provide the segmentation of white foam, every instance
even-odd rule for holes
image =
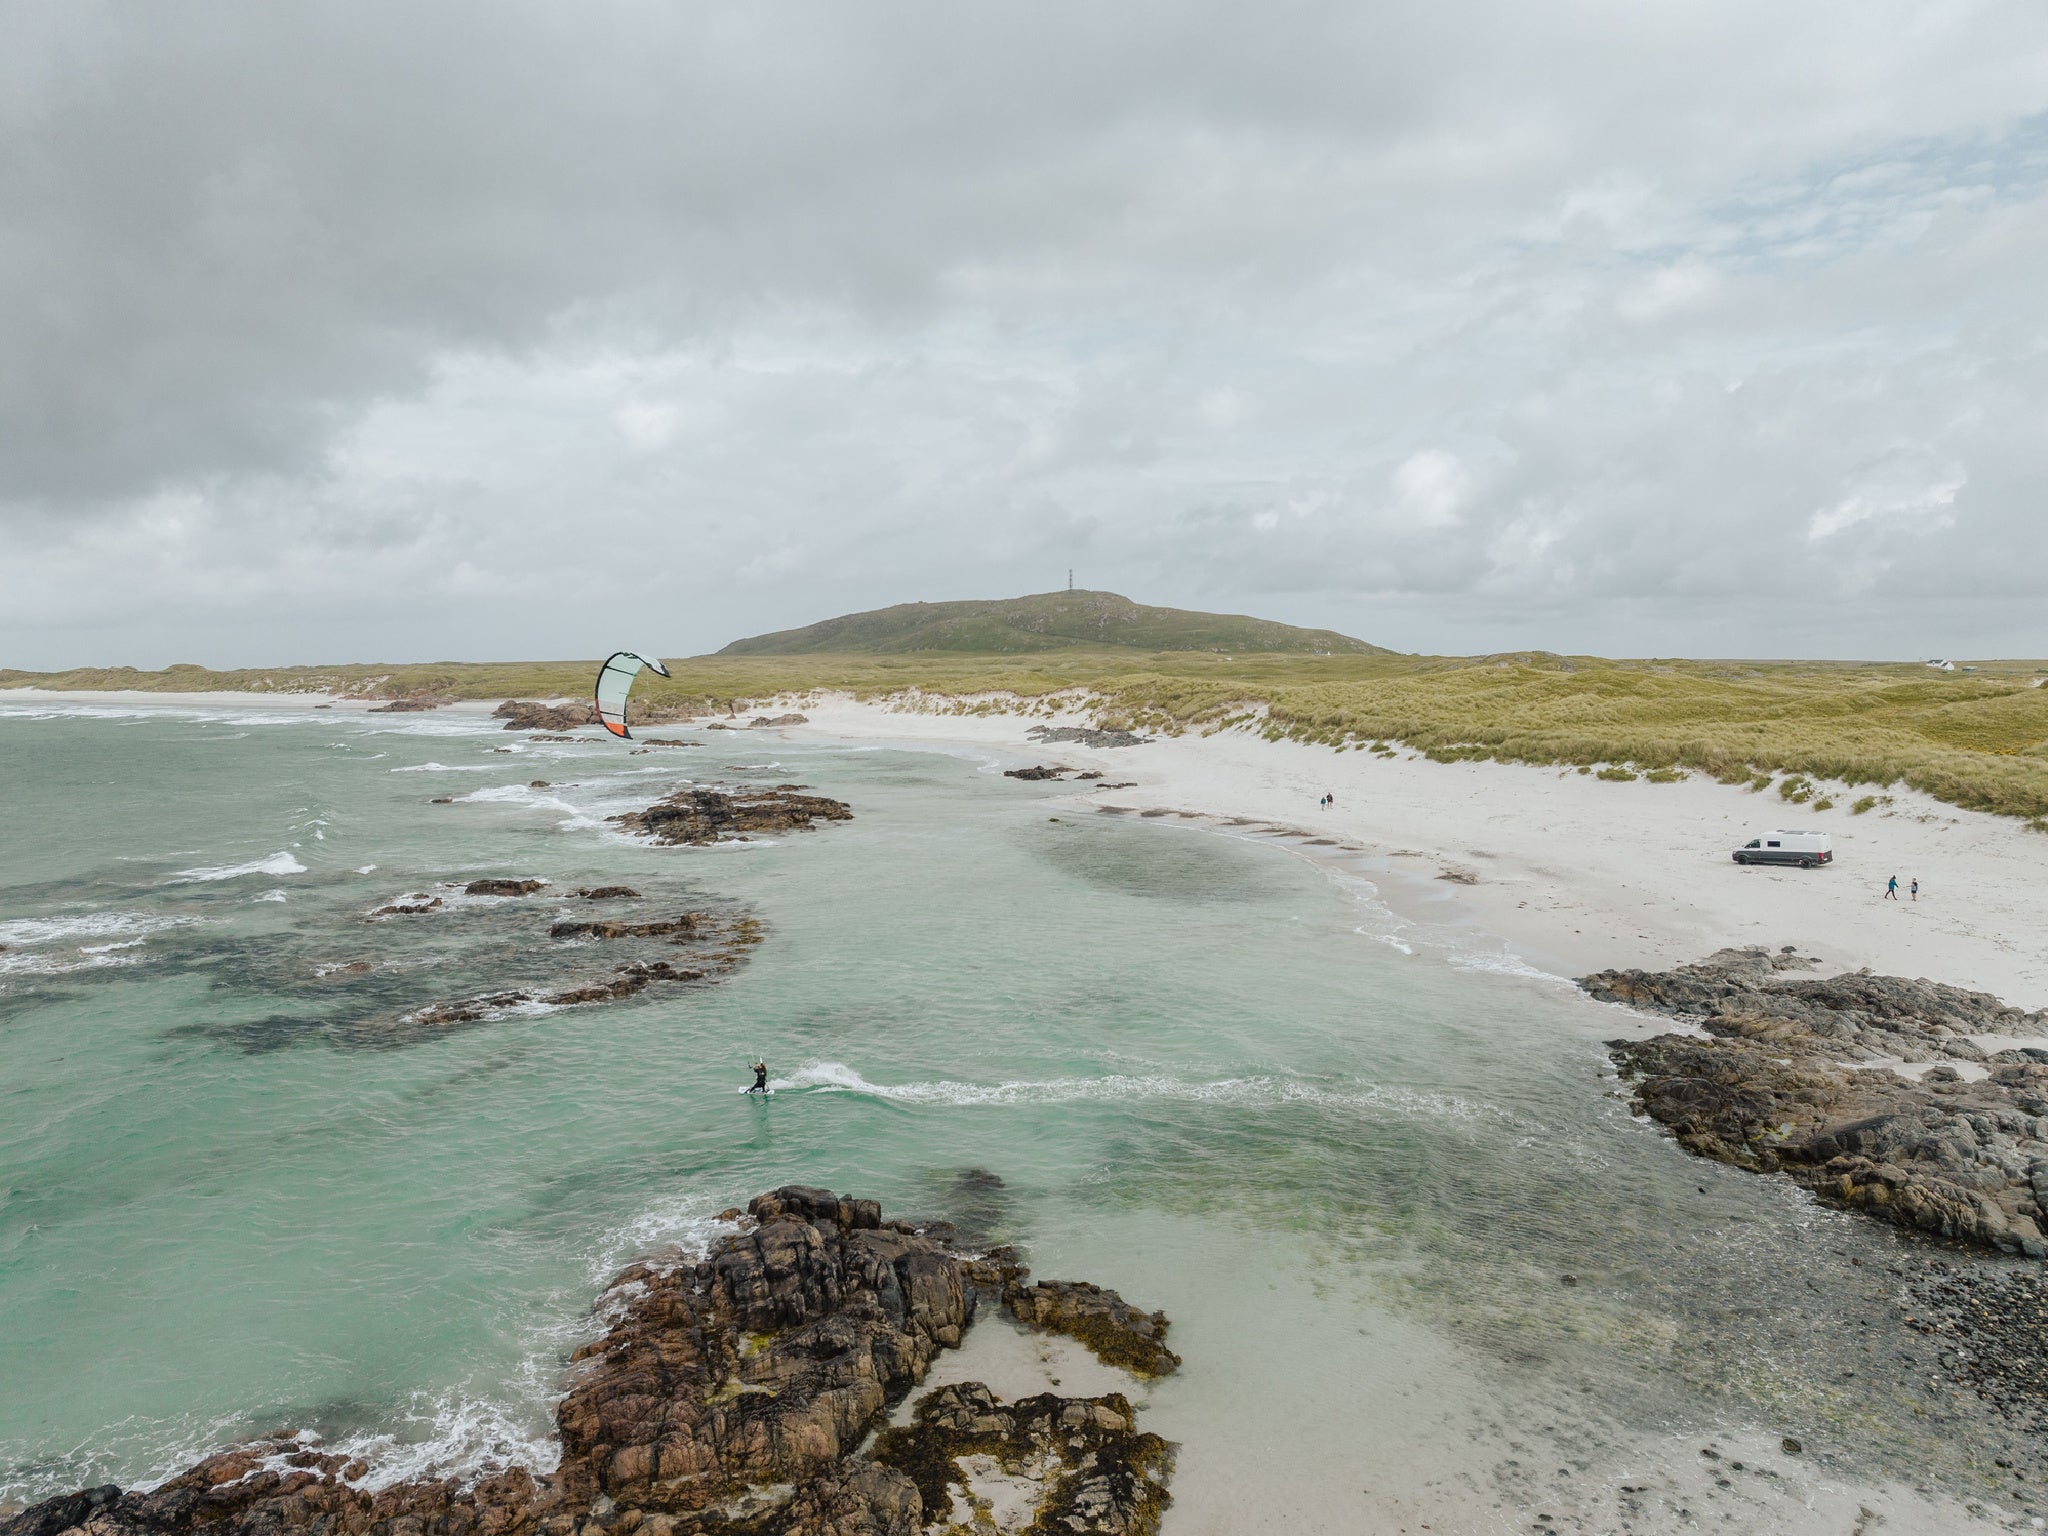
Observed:
[[[0,922],[0,942],[11,946],[41,944],[76,938],[90,938],[147,933],[192,922],[191,918],[113,911],[67,917],[20,919]]]
[[[372,1493],[401,1482],[453,1478],[468,1485],[520,1465],[540,1475],[553,1471],[560,1461],[560,1444],[544,1429],[534,1428],[534,1421],[546,1422],[545,1406],[554,1394],[541,1390],[536,1401],[513,1405],[461,1393],[415,1394],[401,1420],[420,1437],[406,1440],[390,1432],[365,1433],[327,1446],[333,1453],[368,1463],[368,1470],[353,1485]]]
[[[1347,1111],[1388,1111],[1442,1118],[1513,1117],[1505,1111],[1446,1094],[1367,1085],[1351,1091],[1334,1090],[1301,1080],[1261,1075],[1205,1081],[1177,1079],[1161,1075],[1017,1080],[990,1085],[943,1080],[900,1084],[875,1084],[842,1062],[814,1062],[771,1084],[778,1091],[844,1092],[909,1104],[938,1104],[959,1107],[1101,1101],[1202,1102],[1249,1108],[1300,1105]]]
[[[366,875],[375,871],[379,867],[373,863],[363,866],[357,868],[354,872]]]
[[[1503,946],[1499,951],[1450,950],[1445,958],[1452,968],[1469,973],[1495,974],[1535,980],[1575,987],[1569,979],[1541,970]]]
[[[402,765],[387,771],[393,773],[420,772],[487,772],[498,771],[496,765],[445,765],[433,760],[422,764]]]
[[[281,888],[267,891],[251,899],[257,902],[286,902],[288,898],[287,892]]]
[[[254,874],[291,875],[306,872],[307,867],[301,863],[288,851],[281,851],[266,858],[243,864],[195,868],[178,872],[167,883],[215,882]]]
[[[125,950],[131,946],[122,945],[87,951],[83,950],[67,952],[33,951],[18,953],[0,953],[0,974],[31,975],[57,975],[112,966],[122,966],[136,964],[143,956],[113,951]]]

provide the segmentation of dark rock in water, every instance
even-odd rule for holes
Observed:
[[[455,702],[454,696],[421,690],[396,697],[386,704],[371,707],[367,712],[427,712]]]
[[[371,919],[398,915],[423,915],[442,908],[444,904],[443,899],[437,896],[426,899],[394,902],[369,913]]]
[[[978,1494],[976,1473],[964,1459],[991,1464],[1007,1479],[1022,1479],[1040,1486],[1033,1532],[1112,1532],[1124,1536],[1153,1536],[1171,1499],[1166,1487],[1173,1463],[1173,1447],[1156,1435],[1135,1430],[1133,1407],[1121,1393],[1090,1399],[1068,1399],[1047,1392],[1006,1405],[981,1382],[965,1382],[938,1388],[917,1404],[914,1425],[887,1429],[877,1441],[875,1460],[912,1480],[923,1510],[950,1530],[996,1530],[988,1497]],[[969,1521],[955,1523],[964,1506]]]
[[[1064,766],[1037,765],[1032,767],[1004,771],[1004,776],[1022,780],[1033,781],[1056,780],[1072,770]]]
[[[701,742],[670,738],[653,738],[640,738],[647,747],[693,747],[702,746]]]
[[[1080,727],[1057,727],[1035,726],[1026,732],[1027,737],[1044,743],[1073,742],[1092,748],[1118,748],[1145,744],[1149,738],[1125,730],[1109,730]]]
[[[471,881],[464,887],[464,894],[473,896],[518,897],[532,894],[543,889],[548,882],[538,879],[483,878]]]
[[[528,788],[541,789],[552,787],[549,781],[541,779],[536,779],[529,782]]]
[[[812,829],[817,822],[850,820],[852,814],[847,804],[821,796],[798,794],[783,789],[722,791],[690,787],[641,811],[610,817],[610,821],[663,845],[706,845],[750,834]]]
[[[571,735],[541,733],[531,735],[529,739],[536,742],[557,743],[566,743],[578,741],[579,738]]]
[[[441,796],[437,797],[433,797],[430,803],[440,805],[450,804],[454,803],[454,797],[450,796]]]
[[[1004,1305],[1019,1321],[1046,1331],[1072,1336],[1088,1346],[1098,1359],[1149,1378],[1169,1374],[1182,1362],[1165,1344],[1169,1324],[1164,1312],[1147,1313],[1126,1303],[1118,1293],[1086,1282],[1040,1281],[1029,1285],[1013,1284],[1004,1292]]]
[[[1863,974],[1791,979],[1782,973],[1813,963],[1759,949],[1723,950],[1705,962],[1665,973],[1607,972],[1580,979],[1592,996],[1695,1019],[1710,1038],[1672,1034],[1610,1045],[1621,1072],[1636,1081],[1635,1108],[1668,1126],[1686,1149],[1735,1166],[1791,1176],[1825,1200],[1947,1239],[2036,1258],[2048,1257],[2043,1201],[2048,1199],[2048,1065],[2018,1052],[1987,1053],[1967,1035],[2048,1033],[2048,1017],[2010,1008],[1994,997],[1932,982]],[[1845,1063],[1891,1057],[1920,1062],[1950,1059],[1987,1063],[1989,1078],[1972,1083],[1949,1071],[1915,1081],[1883,1067],[1858,1069]]]
[[[558,939],[584,937],[607,939],[652,937],[683,933],[694,933],[706,914],[691,912],[672,917],[638,922],[614,920],[564,920],[554,923],[550,929],[550,937]]]
[[[749,723],[750,728],[787,726],[808,724],[807,717],[800,713],[792,712],[773,717],[755,716]]]
[[[631,888],[622,886],[603,886],[597,887],[580,888],[574,893],[577,897],[588,900],[600,900],[637,898],[641,893]]]
[[[1038,1397],[1001,1405],[979,1383],[943,1388],[917,1407],[917,1426],[884,1433],[872,1460],[856,1452],[943,1349],[957,1347],[976,1313],[965,1260],[941,1242],[882,1221],[877,1203],[796,1186],[759,1197],[703,1261],[673,1255],[628,1266],[604,1295],[605,1336],[577,1350],[556,1418],[562,1458],[552,1473],[513,1469],[469,1486],[455,1479],[401,1482],[372,1491],[358,1485],[368,1469],[283,1432],[221,1451],[147,1492],[107,1486],[47,1500],[0,1521],[0,1536],[598,1536],[914,1536],[952,1521],[951,1484],[973,1487],[957,1458],[982,1453],[1039,1483],[1032,1531],[1150,1536],[1166,1503],[1172,1447],[1135,1427],[1128,1400]]]
[[[505,700],[493,712],[493,717],[505,720],[504,730],[562,733],[572,731],[577,727],[598,723],[594,707],[588,704],[576,703],[549,705],[535,701]]]

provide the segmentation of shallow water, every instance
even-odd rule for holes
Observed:
[[[162,1475],[236,1436],[288,1423],[367,1450],[383,1478],[553,1459],[546,1432],[560,1369],[606,1276],[650,1245],[704,1242],[716,1212],[780,1182],[821,1182],[1025,1246],[1038,1274],[1096,1279],[1171,1315],[1185,1371],[1148,1391],[1153,1425],[1184,1444],[1170,1530],[1461,1529],[1664,1529],[1726,1519],[1777,1529],[1898,1482],[1894,1531],[1987,1491],[2006,1439],[1896,1354],[1888,1323],[1897,1244],[1777,1184],[1689,1161],[1625,1111],[1599,1042],[1636,1025],[1468,936],[1395,920],[1362,867],[1195,825],[1092,814],[975,756],[710,736],[702,748],[631,757],[615,745],[533,745],[478,718],[42,709],[0,708],[0,1262],[0,1500]],[[640,910],[759,918],[767,937],[729,977],[582,1008],[511,1007],[454,1028],[407,1021],[425,1003],[597,976],[625,952],[545,937],[575,886],[626,883]],[[684,779],[803,783],[853,803],[855,821],[743,847],[655,850],[622,840],[603,821]],[[518,901],[459,898],[449,884],[484,875],[539,875],[550,890]],[[403,893],[441,893],[435,913],[367,920]],[[757,1052],[779,1083],[770,1103],[740,1096]]]

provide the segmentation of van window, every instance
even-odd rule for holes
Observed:
[[[1766,846],[1772,848],[1777,848],[1781,846],[1781,843],[1777,840],[1771,840],[1767,842]]]
[[[1753,839],[1745,846],[1751,849],[1755,849],[1761,846],[1760,840]]]

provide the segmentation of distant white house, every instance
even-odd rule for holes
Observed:
[[[1933,669],[1951,672],[1956,671],[1956,664],[1952,661],[1941,659],[1931,659],[1925,662],[1926,666]]]

